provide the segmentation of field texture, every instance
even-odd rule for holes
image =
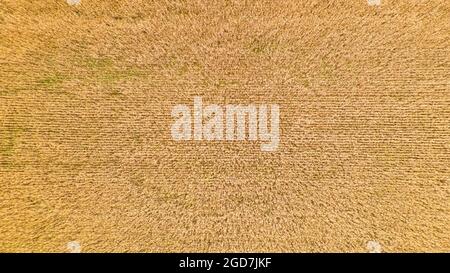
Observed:
[[[369,5],[367,0],[205,1],[124,0],[118,1],[82,0],[80,5],[70,5],[64,0],[0,0],[0,252],[194,252],[252,251],[291,252],[346,251],[357,252],[450,251],[450,0],[382,0],[381,5]],[[204,104],[278,104],[280,108],[280,142],[277,151],[262,152],[259,141],[173,141],[170,129],[174,121],[170,111],[177,104],[192,105],[195,96],[202,96]]]

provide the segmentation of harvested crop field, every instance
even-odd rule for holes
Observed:
[[[82,0],[80,4],[64,0],[0,0],[0,252],[408,252],[450,252],[450,2],[445,0],[382,0],[380,5],[374,0],[300,1],[252,1],[214,0],[210,1]],[[199,140],[194,129],[192,140],[175,140],[171,131],[175,120],[172,111],[176,105],[185,105],[194,110],[194,98],[201,98],[204,105],[255,105],[277,105],[279,109],[279,142],[273,151],[263,151],[261,138],[238,140]]]

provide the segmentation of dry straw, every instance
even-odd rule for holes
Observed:
[[[0,251],[72,252],[117,251],[257,251],[293,252],[316,251],[398,252],[407,251],[450,251],[450,171],[450,95],[449,90],[450,38],[450,1],[384,1],[348,0],[326,1],[228,1],[70,0],[1,0],[0,9]],[[229,105],[278,105],[280,110],[280,143],[274,152],[261,151],[261,141],[174,141],[171,135],[173,106],[191,104],[195,97],[201,97],[206,104]]]

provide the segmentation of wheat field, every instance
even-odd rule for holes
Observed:
[[[450,245],[450,2],[445,0],[382,0],[380,5],[371,5],[365,0],[252,1],[222,0],[201,1],[135,0],[83,0],[76,6],[64,0],[0,0],[0,252],[184,252],[449,252]],[[262,153],[259,141],[174,141],[171,136],[172,108],[179,104],[191,105],[195,96],[201,96],[205,104],[277,104],[280,108],[280,142],[277,151]]]

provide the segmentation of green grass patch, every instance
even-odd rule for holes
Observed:
[[[14,153],[19,138],[27,129],[18,126],[16,127],[10,125],[5,128],[0,128],[0,167],[8,167],[12,166],[12,157]]]
[[[61,74],[57,73],[50,75],[38,80],[37,84],[42,87],[48,88],[52,88],[63,83],[65,79],[64,78]]]

